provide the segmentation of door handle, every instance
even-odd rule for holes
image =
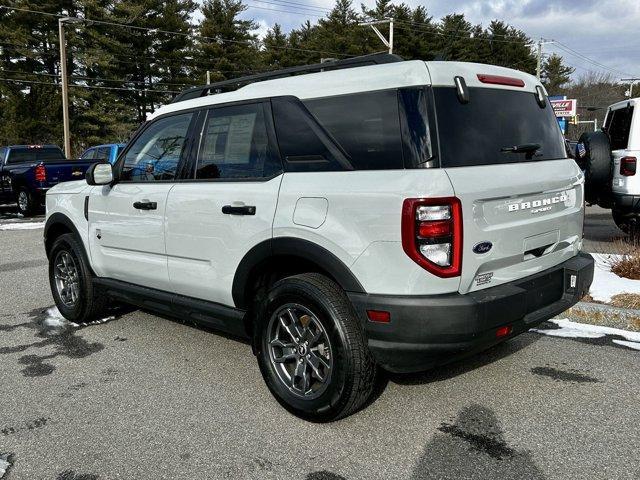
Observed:
[[[244,206],[226,205],[222,207],[222,214],[241,215],[255,215],[256,211],[256,206]]]
[[[138,201],[133,203],[133,207],[136,209],[143,210],[156,210],[157,208],[157,202],[153,202],[145,200],[146,201]]]

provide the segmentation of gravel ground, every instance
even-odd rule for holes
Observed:
[[[309,424],[287,414],[270,395],[263,382],[249,346],[202,329],[145,312],[131,311],[105,323],[54,333],[43,326],[46,308],[52,305],[41,238],[42,230],[0,231],[0,466],[9,465],[3,480],[30,479],[86,480],[105,479],[209,479],[223,478],[332,480],[339,479],[565,479],[569,478],[640,479],[639,432],[640,353],[600,339],[564,339],[526,333],[483,354],[425,374],[387,376],[369,407],[342,421],[327,425]]]

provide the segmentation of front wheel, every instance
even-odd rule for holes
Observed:
[[[52,294],[56,305],[61,314],[68,320],[75,323],[85,323],[105,316],[107,300],[93,285],[93,275],[85,256],[82,244],[73,234],[63,234],[55,240],[49,253],[49,277]]]
[[[293,414],[307,420],[319,422],[333,421],[358,411],[372,394],[377,368],[368,349],[363,330],[346,295],[337,284],[321,274],[303,274],[286,278],[276,283],[270,291],[261,309],[258,328],[258,360],[261,372],[269,389],[281,405]]]

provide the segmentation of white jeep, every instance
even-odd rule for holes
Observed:
[[[636,175],[637,164],[640,153],[640,116],[635,108],[640,99],[636,98],[618,102],[608,107],[602,130],[596,132],[583,134],[576,148],[576,160],[585,170],[587,185],[587,202],[596,203],[605,208],[611,208],[614,221],[624,232],[636,237],[640,231],[640,175]]]
[[[109,299],[172,315],[250,339],[265,381],[277,400],[293,414],[315,421],[328,421],[347,416],[365,404],[373,389],[378,368],[408,373],[440,365],[513,337],[567,309],[587,292],[593,276],[593,259],[582,251],[584,176],[573,160],[567,159],[562,137],[543,87],[529,74],[498,67],[470,63],[407,61],[386,54],[292,69],[191,89],[160,110],[139,129],[114,165],[94,164],[85,181],[62,184],[48,191],[45,236],[53,298],[63,316],[77,323],[101,316]]]

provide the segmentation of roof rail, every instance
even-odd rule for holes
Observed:
[[[211,93],[220,93],[225,90],[234,90],[248,84],[266,80],[292,76],[297,74],[321,71],[345,69],[364,66],[400,62],[404,60],[396,54],[378,53],[340,60],[336,60],[320,63],[293,67],[232,79],[222,81],[206,85],[194,87],[186,90],[176,96],[171,103],[179,102],[209,95]]]

